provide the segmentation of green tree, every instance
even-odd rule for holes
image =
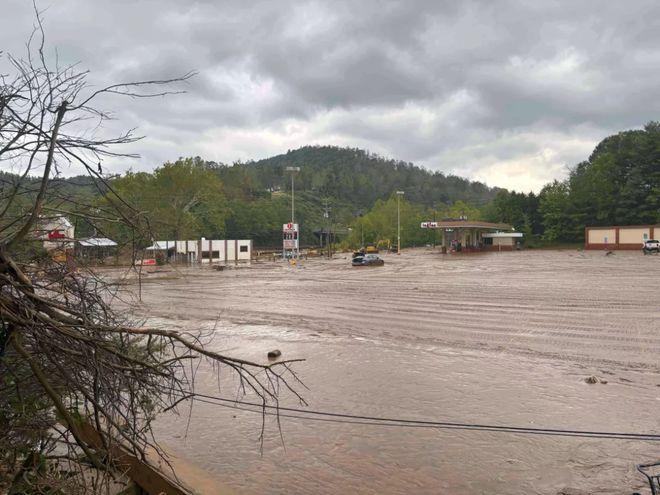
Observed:
[[[543,188],[539,196],[539,210],[543,219],[544,231],[544,239],[550,242],[557,242],[574,240],[576,233],[574,229],[574,218],[570,216],[569,187],[566,182],[555,181]]]
[[[113,189],[127,205],[141,212],[149,226],[153,237],[161,239],[184,239],[205,236],[211,238],[223,237],[225,230],[225,223],[228,213],[228,205],[225,197],[222,183],[211,167],[192,158],[188,158],[165,164],[151,173],[128,173],[112,183]],[[106,228],[121,240],[127,241],[130,234],[125,227],[114,228],[110,223]],[[118,203],[114,194],[106,193],[99,206]]]
[[[400,201],[401,239],[401,247],[418,246],[429,242],[428,233],[420,228],[420,223],[428,218],[428,211],[422,207],[409,202],[404,198],[398,199],[395,193],[386,200],[378,200],[370,211],[353,222],[351,226],[351,232],[347,239],[347,243],[354,248],[361,244],[362,234],[364,234],[365,243],[375,243],[381,240],[389,241],[395,246],[397,239],[397,201]]]
[[[439,218],[452,218],[450,219],[466,218],[469,220],[480,220],[482,216],[481,211],[477,208],[460,200],[459,200],[450,205],[444,205],[440,208],[436,210],[439,215]]]

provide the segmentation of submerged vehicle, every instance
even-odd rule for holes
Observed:
[[[653,252],[660,253],[660,241],[658,240],[646,240],[643,245],[642,250],[644,254],[647,254]]]
[[[363,254],[365,255],[360,255],[353,258],[351,262],[352,266],[380,266],[384,265],[384,261],[380,257],[375,254]]]

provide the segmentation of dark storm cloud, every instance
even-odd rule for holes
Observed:
[[[145,170],[180,155],[197,154],[223,162],[267,156],[306,144],[332,144],[358,146],[440,170],[467,175],[494,185],[537,190],[543,183],[566,174],[566,165],[585,159],[598,140],[610,133],[660,118],[660,8],[655,1],[611,2],[443,2],[439,1],[357,2],[120,1],[50,0],[45,15],[48,40],[66,61],[80,61],[92,70],[95,83],[177,76],[193,69],[200,73],[186,88],[189,94],[155,101],[104,100],[103,105],[116,110],[123,127],[137,126],[150,137],[137,146],[143,158],[132,167]],[[20,51],[34,21],[30,1],[9,0],[0,23],[0,48],[16,53]]]

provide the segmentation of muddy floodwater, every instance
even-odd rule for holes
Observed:
[[[264,362],[270,349],[281,349],[283,359],[305,358],[294,367],[308,389],[300,388],[311,409],[363,415],[425,420],[604,431],[660,433],[660,257],[627,252],[534,251],[445,256],[427,249],[385,256],[385,267],[352,268],[348,257],[307,261],[296,267],[280,263],[253,263],[250,267],[221,271],[202,268],[146,276],[140,314],[149,316],[149,324],[178,329],[213,331],[209,347],[235,356]],[[660,442],[531,436],[492,432],[375,426],[281,418],[283,442],[275,422],[267,420],[262,453],[259,444],[260,415],[234,408],[196,402],[189,423],[186,416],[161,418],[157,428],[162,442],[237,493],[366,494],[422,493],[555,494],[572,489],[576,493],[631,493],[645,486],[634,464],[660,460]],[[218,377],[203,365],[198,372],[198,390],[233,398],[237,386],[226,373]],[[592,375],[607,383],[587,384],[584,379]],[[295,407],[299,404],[285,395],[284,402]]]

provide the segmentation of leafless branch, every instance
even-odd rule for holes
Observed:
[[[24,474],[37,469],[29,463],[37,458],[66,463],[81,470],[113,471],[112,445],[119,443],[141,459],[152,449],[164,455],[153,436],[152,423],[158,413],[175,411],[194,396],[195,364],[204,359],[235,374],[238,379],[237,394],[254,394],[264,406],[278,403],[280,390],[287,390],[304,402],[298,390],[302,384],[291,367],[297,360],[264,364],[216,352],[204,346],[202,333],[145,327],[116,311],[112,304],[117,296],[113,284],[92,270],[73,270],[38,250],[47,220],[65,214],[100,231],[109,224],[123,224],[130,233],[131,267],[137,271],[138,248],[151,237],[147,215],[133,207],[102,173],[101,160],[106,157],[131,156],[123,147],[140,140],[133,129],[115,136],[95,136],[112,114],[93,106],[101,94],[135,98],[150,98],[183,93],[178,86],[196,75],[192,71],[181,77],[111,84],[96,90],[88,83],[88,73],[75,64],[61,67],[57,58],[52,67],[47,56],[41,13],[35,8],[36,26],[23,59],[0,53],[8,71],[0,67],[0,166],[20,171],[16,176],[0,175],[0,462],[15,467],[15,474],[27,482]],[[72,164],[83,168],[104,198],[103,204],[87,204],[58,191],[59,170]],[[79,420],[93,424],[101,439],[98,445],[89,445],[79,433]]]

